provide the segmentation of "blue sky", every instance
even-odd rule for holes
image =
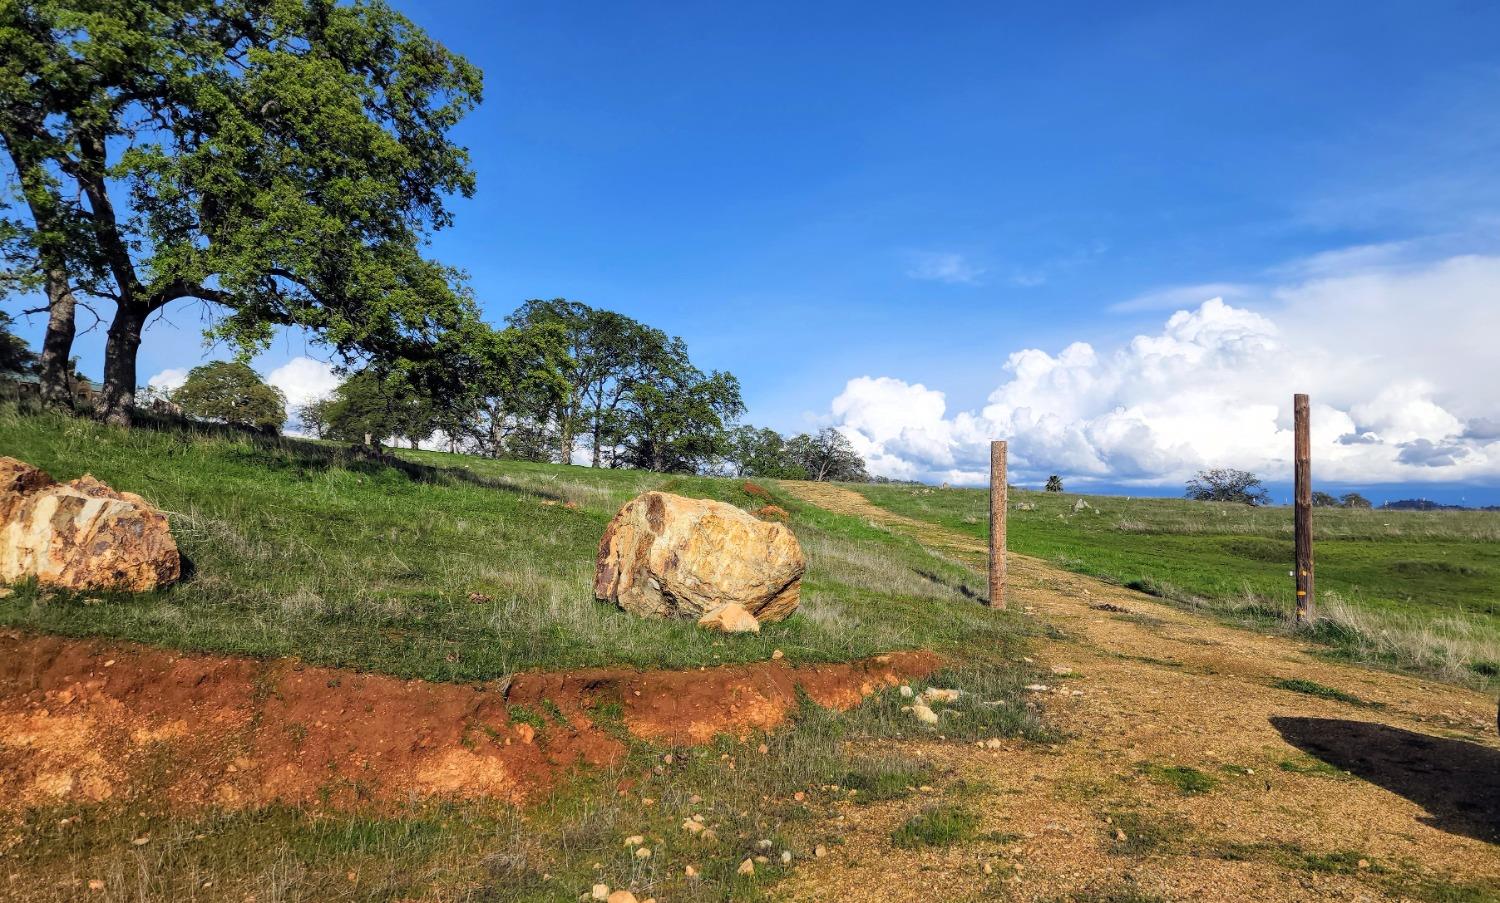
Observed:
[[[1331,449],[1380,444],[1386,453],[1349,461],[1338,477],[1429,487],[1428,496],[1500,485],[1500,446],[1485,438],[1497,392],[1466,385],[1447,354],[1403,355],[1412,333],[1362,335],[1372,361],[1357,375],[1308,364],[1312,351],[1333,355],[1349,340],[1331,325],[1370,315],[1338,307],[1360,287],[1405,308],[1439,284],[1462,331],[1490,328],[1491,270],[1454,274],[1454,259],[1492,260],[1500,222],[1500,48],[1500,5],[1489,3],[1150,4],[834,3],[397,3],[421,26],[485,70],[485,102],[457,131],[478,169],[478,196],[456,202],[457,222],[431,245],[434,256],[464,268],[493,320],[527,298],[564,296],[623,311],[686,338],[697,362],[740,376],[752,421],[789,431],[838,424],[889,474],[964,482],[974,475],[980,432],[1036,437],[1018,460],[1028,475],[1059,468],[1094,486],[1180,486],[1181,470],[1275,441],[1290,402],[1274,379],[1221,384],[1220,406],[1276,405],[1260,423],[1204,427],[1248,430],[1244,443],[1193,451],[1151,419],[1168,400],[1121,388],[1150,380],[1118,357],[1135,336],[1164,337],[1174,310],[1193,311],[1214,296],[1271,324],[1247,326],[1267,355],[1300,356],[1302,388],[1328,397],[1348,430],[1327,438]],[[1032,348],[1055,360],[1073,343],[1087,343],[1099,360],[1067,372],[1091,381],[1113,366],[1115,388],[1049,426],[1038,386],[1019,386],[1014,354]],[[201,349],[197,313],[182,308],[147,335],[141,377],[221,353]],[[1123,449],[1111,411],[1134,411],[1156,438]],[[288,338],[257,361],[267,372],[310,349]],[[1209,351],[1215,373],[1246,369],[1220,342]],[[1299,319],[1322,312],[1325,332],[1307,347]],[[1376,399],[1405,379],[1405,414]],[[1244,460],[1278,478],[1275,456],[1245,453]],[[941,392],[938,416],[903,418]],[[97,370],[96,335],[82,343],[88,369]],[[884,381],[853,400],[851,379]]]

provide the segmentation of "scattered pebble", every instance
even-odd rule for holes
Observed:
[[[814,847],[814,856],[817,858],[822,858],[826,856],[828,851],[825,845],[819,844]]]
[[[754,863],[751,859],[747,858],[737,867],[737,874],[743,876],[753,875],[755,870]]]

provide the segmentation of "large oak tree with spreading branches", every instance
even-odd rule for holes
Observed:
[[[0,254],[7,290],[41,291],[49,319],[38,366],[46,399],[62,404],[78,308],[103,305],[109,320],[101,409],[108,420],[128,422],[137,380],[136,355],[147,319],[173,302],[196,298],[215,312],[209,335],[248,353],[268,341],[277,326],[306,327],[341,355],[415,359],[440,354],[447,333],[474,313],[454,273],[420,254],[427,235],[451,222],[445,198],[471,194],[475,183],[466,151],[448,138],[451,128],[480,100],[481,73],[379,0],[8,0],[0,4],[0,121],[5,193],[0,196]]]

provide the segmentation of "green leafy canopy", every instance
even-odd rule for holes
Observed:
[[[114,303],[135,329],[149,312],[182,297],[212,301],[219,316],[209,331],[247,354],[267,342],[277,325],[307,327],[343,355],[430,357],[439,352],[443,333],[473,316],[473,303],[459,287],[461,274],[422,257],[426,235],[452,221],[445,198],[475,190],[468,154],[446,134],[481,98],[481,73],[379,0],[13,0],[0,5],[0,129],[10,165],[5,183],[24,204],[6,204],[2,229],[7,257],[65,269],[71,286],[86,297]],[[118,343],[130,366],[105,378],[133,376],[135,347],[125,329]]]

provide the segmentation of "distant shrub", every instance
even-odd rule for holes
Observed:
[[[1198,501],[1212,501],[1247,504],[1253,506],[1269,504],[1270,498],[1259,477],[1250,472],[1229,468],[1214,468],[1201,471],[1186,484],[1185,497]]]

